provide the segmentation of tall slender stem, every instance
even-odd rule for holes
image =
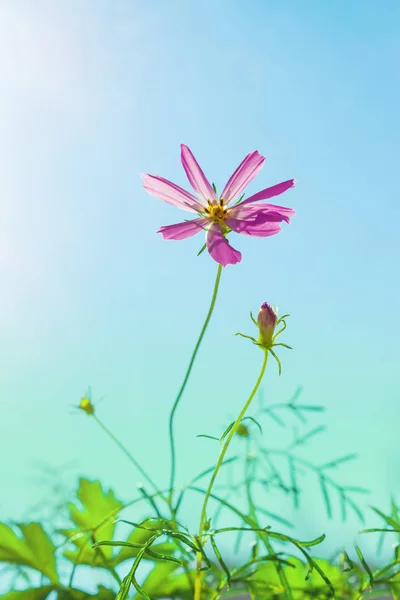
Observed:
[[[230,443],[237,430],[259,387],[263,378],[267,366],[268,356],[268,351],[264,350],[264,358],[261,370],[255,385],[250,395],[230,431],[219,454],[218,460],[205,495],[200,520],[199,533],[199,537],[201,544],[202,541],[206,519],[207,504],[212,491],[212,489]],[[201,573],[200,569],[201,565],[201,555],[198,553],[197,560],[197,567],[194,600],[201,600]]]
[[[154,489],[157,493],[159,490],[159,488],[142,467],[129,451],[118,439],[104,424],[94,413],[92,416],[98,424],[103,430],[114,442],[122,451],[127,457],[130,461],[138,470],[141,474]]]
[[[176,398],[170,414],[169,423],[169,435],[170,441],[171,463],[170,488],[170,503],[172,500],[173,491],[175,480],[176,462],[176,458],[174,434],[174,419],[177,408],[186,386],[200,346],[210,320],[215,305],[223,266],[219,265],[215,282],[211,303],[204,323],[190,360],[183,382]]]

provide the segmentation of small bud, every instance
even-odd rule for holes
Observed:
[[[210,530],[211,524],[211,518],[210,518],[206,520],[204,524],[204,531],[206,531],[206,532]]]
[[[259,329],[259,338],[258,343],[264,347],[268,348],[272,346],[272,340],[275,328],[277,321],[277,315],[273,308],[265,301],[261,306],[258,314],[257,321]]]
[[[247,427],[245,425],[241,424],[240,424],[237,429],[236,432],[237,435],[241,437],[249,437],[249,431]]]
[[[82,397],[80,401],[79,408],[89,415],[93,415],[94,413],[94,407],[90,399],[86,397]]]

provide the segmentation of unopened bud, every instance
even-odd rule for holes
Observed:
[[[236,432],[237,435],[241,437],[249,437],[249,431],[247,427],[245,425],[241,424],[240,424],[237,429]]]
[[[90,399],[86,397],[82,397],[80,401],[79,408],[89,415],[93,415],[94,413],[94,407]]]
[[[206,520],[204,524],[204,531],[209,531],[211,526],[211,518],[210,518]]]
[[[258,314],[257,321],[259,329],[259,338],[258,343],[264,347],[268,348],[272,346],[272,340],[275,328],[277,321],[277,315],[273,308],[265,301],[261,306]]]

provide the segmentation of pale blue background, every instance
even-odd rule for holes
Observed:
[[[368,502],[387,508],[391,494],[399,494],[399,256],[399,28],[400,6],[397,0],[286,1],[100,1],[11,0],[0,3],[0,358],[1,411],[0,518],[18,518],[44,494],[33,480],[33,460],[43,460],[56,467],[74,459],[73,472],[100,478],[126,499],[136,494],[129,464],[85,415],[73,416],[71,409],[91,382],[95,397],[106,396],[97,413],[137,455],[158,481],[168,482],[167,416],[207,309],[217,266],[205,253],[196,259],[202,236],[181,242],[163,242],[156,229],[187,216],[143,192],[139,173],[148,171],[187,185],[179,160],[179,143],[186,142],[219,190],[246,153],[257,148],[268,160],[249,193],[294,176],[298,185],[278,200],[298,211],[293,223],[278,236],[263,240],[232,236],[233,245],[243,252],[242,264],[224,270],[217,307],[178,416],[180,462],[177,476],[181,483],[214,460],[216,447],[194,436],[201,432],[216,434],[237,414],[258,373],[261,357],[257,349],[232,335],[236,330],[251,331],[248,313],[267,300],[292,315],[286,337],[296,352],[282,352],[284,372],[279,381],[273,365],[266,386],[266,401],[285,401],[300,383],[304,386],[304,402],[326,404],[328,431],[303,453],[320,461],[356,450],[360,460],[343,468],[343,480],[372,489]],[[327,548],[354,541],[359,523],[327,523],[319,493],[310,492],[299,521],[299,535],[332,534]]]

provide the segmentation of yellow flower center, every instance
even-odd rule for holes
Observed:
[[[215,221],[222,223],[227,216],[228,208],[223,205],[223,201],[221,198],[218,204],[214,204],[208,201],[208,207],[204,209],[206,214]]]

